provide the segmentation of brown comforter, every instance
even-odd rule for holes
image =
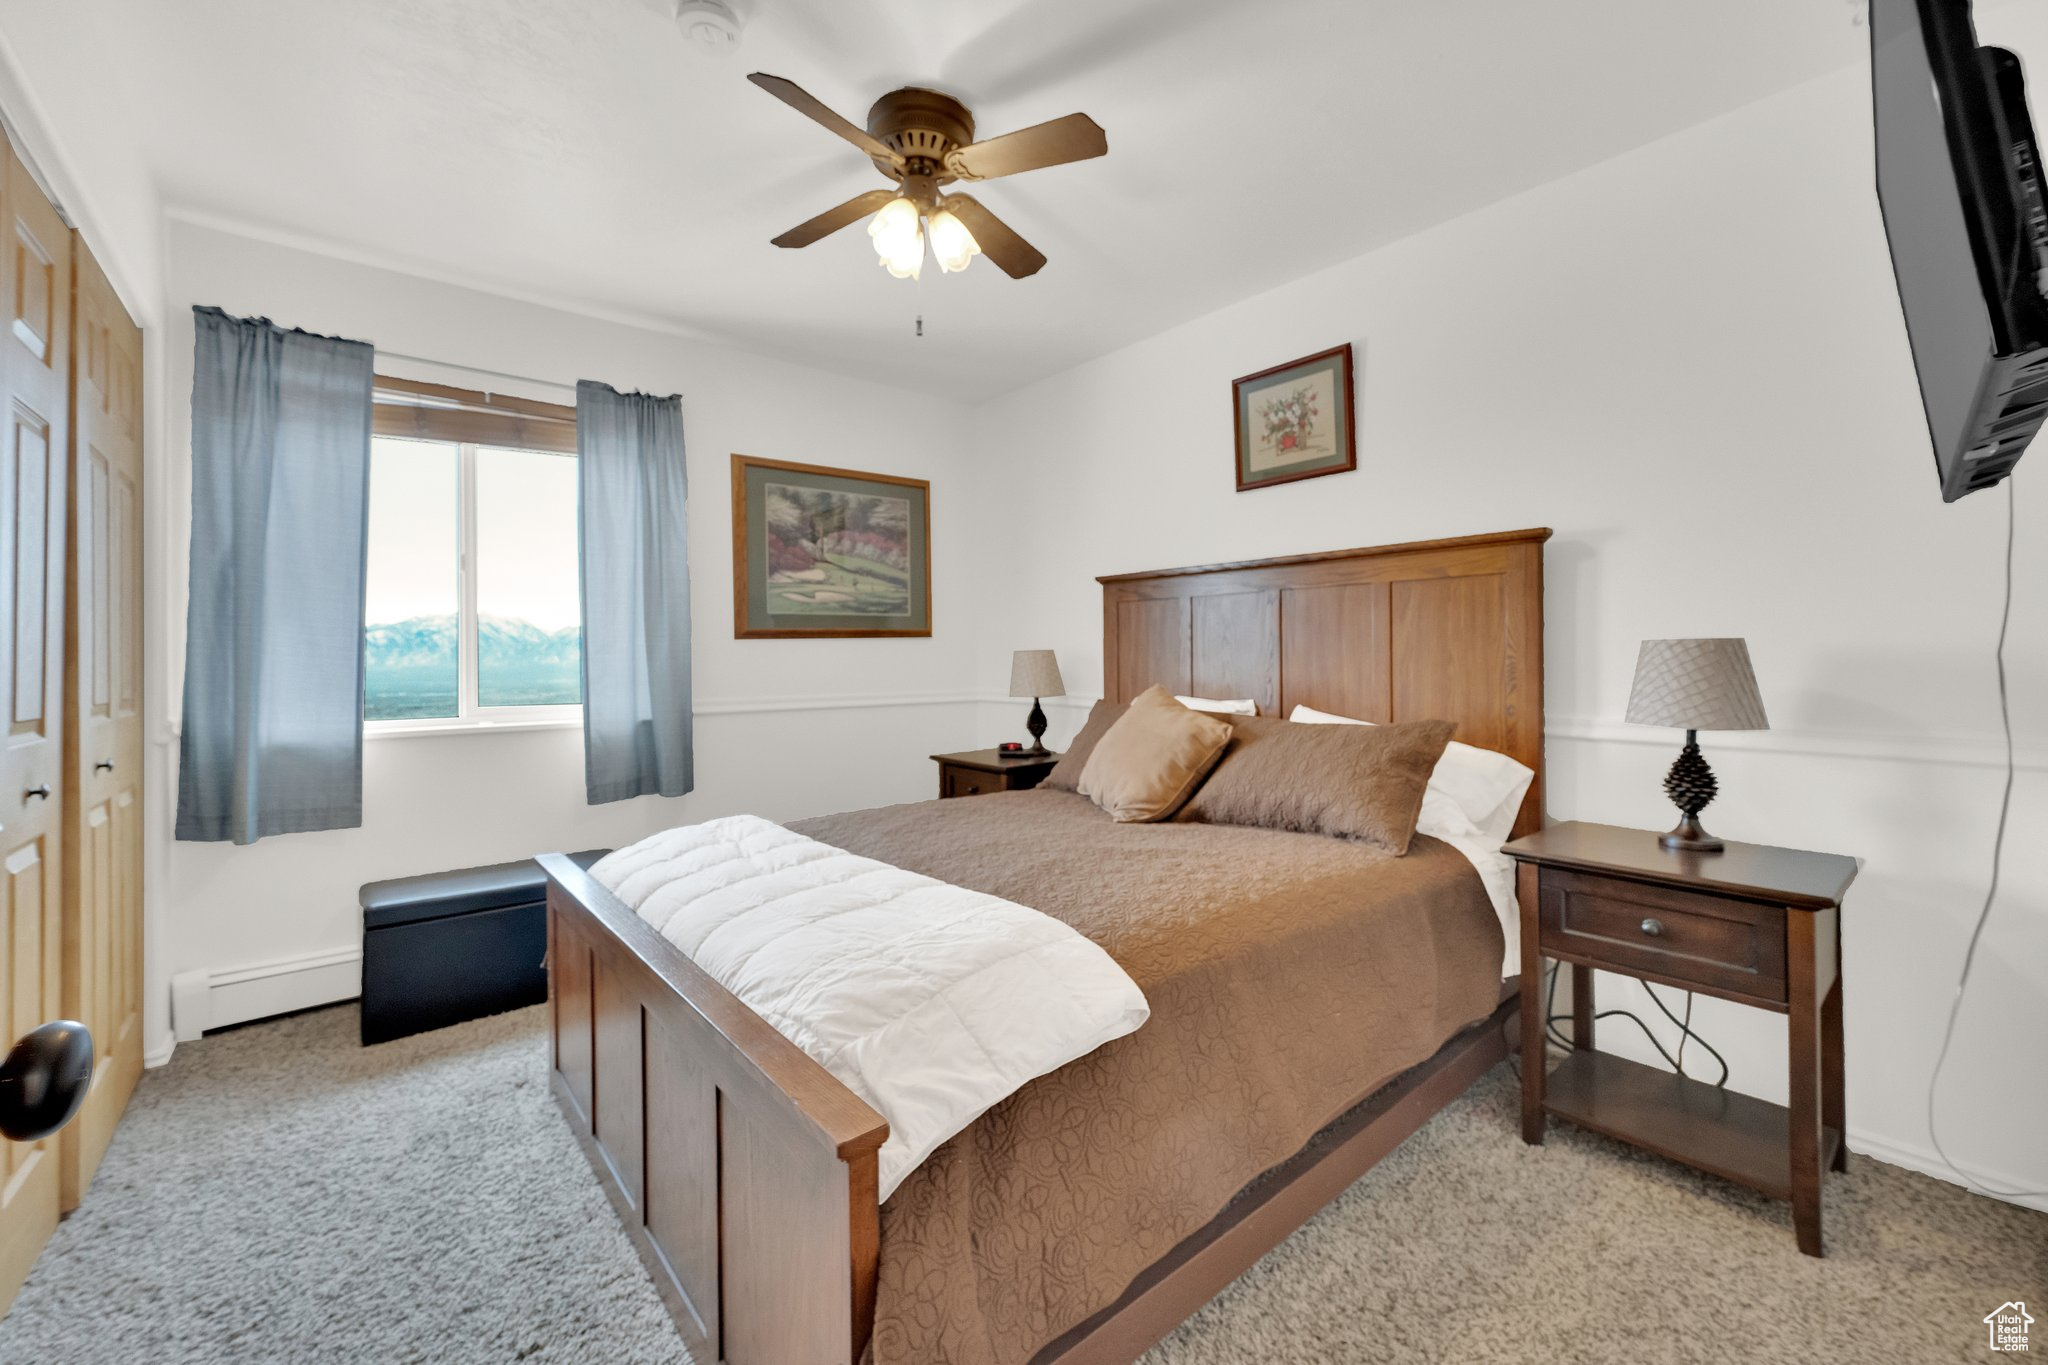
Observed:
[[[1031,790],[842,814],[799,822],[791,828],[839,848],[1028,905],[1068,923],[1107,949],[1145,992],[1153,1014],[1140,1030],[1023,1087],[933,1153],[884,1204],[873,1365],[1020,1365],[1046,1343],[1117,1299],[1137,1273],[1217,1214],[1249,1181],[1297,1152],[1320,1127],[1494,1008],[1500,997],[1501,929],[1475,871],[1452,847],[1419,837],[1404,858],[1329,837],[1203,824],[1118,825],[1079,795]]]

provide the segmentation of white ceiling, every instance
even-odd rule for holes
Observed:
[[[339,244],[368,257],[489,288],[690,329],[750,348],[902,383],[945,384],[969,398],[1000,392],[1862,58],[1866,37],[1848,0],[735,0],[747,23],[739,52],[720,60],[693,49],[654,0],[73,0],[76,22],[22,56],[33,84],[45,65],[124,74],[131,121],[171,210]],[[984,137],[1082,109],[1108,130],[1107,158],[989,183],[976,194],[1051,258],[1040,276],[1013,282],[987,263],[915,284],[886,276],[858,225],[801,252],[768,245],[780,230],[882,181],[859,153],[743,81],[753,69],[788,76],[859,124],[874,97],[898,84],[931,84],[968,102]]]

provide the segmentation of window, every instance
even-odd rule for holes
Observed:
[[[460,447],[446,443],[374,437],[372,443],[365,598],[365,720],[455,719],[460,715],[461,570]]]
[[[576,719],[582,697],[576,459],[559,447],[573,447],[573,412],[565,408],[567,431],[547,430],[529,413],[508,421],[482,408],[486,395],[439,389],[462,397],[447,407],[422,405],[410,388],[391,400],[380,376],[372,452],[365,618],[365,719],[391,729]],[[458,437],[525,439],[515,445]],[[537,436],[556,449],[528,446]]]
[[[577,705],[581,703],[580,596],[576,514],[578,491],[575,457],[526,450],[483,448],[474,451],[476,601],[477,645],[477,699],[479,708],[545,705]]]

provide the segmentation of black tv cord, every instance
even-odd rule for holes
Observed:
[[[1676,1074],[1683,1075],[1682,1059],[1686,1041],[1695,1041],[1711,1055],[1720,1066],[1720,1077],[1713,1083],[1716,1088],[1725,1088],[1730,1072],[1725,1058],[1690,1026],[1692,993],[1687,991],[1686,1014],[1682,1019],[1669,1009],[1648,982],[1639,982],[1654,1004],[1682,1033],[1677,1057],[1668,1051],[1647,1024],[1633,1012],[1621,1008],[1595,1012],[1595,1020],[1625,1016],[1642,1030],[1652,1046]],[[1568,1051],[1574,1045],[1554,1027],[1561,1021],[1569,1020],[1574,1016],[1555,1012],[1555,997],[1560,964],[1553,962],[1549,969],[1545,998],[1545,1031],[1547,1040]],[[1520,1059],[1511,1052],[1510,1059],[1518,1078],[1520,1074]]]
[[[1595,1021],[1615,1017],[1627,1018],[1641,1029],[1651,1045],[1676,1074],[1685,1075],[1680,1061],[1686,1040],[1695,1041],[1711,1055],[1720,1066],[1720,1077],[1713,1083],[1716,1088],[1725,1088],[1730,1072],[1725,1058],[1689,1025],[1692,992],[1687,992],[1686,1018],[1682,1019],[1671,1011],[1649,982],[1641,980],[1640,984],[1658,1010],[1682,1032],[1678,1057],[1668,1051],[1644,1020],[1631,1011],[1620,1009],[1596,1010]],[[1572,1019],[1573,1015],[1555,1013],[1554,1006],[1560,964],[1554,963],[1550,967],[1545,1006],[1545,1031],[1559,1046],[1569,1048],[1572,1044],[1554,1027],[1561,1021]]]

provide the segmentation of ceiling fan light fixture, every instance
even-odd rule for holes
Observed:
[[[910,198],[898,196],[882,207],[869,222],[868,231],[882,264],[896,278],[917,278],[921,272],[925,246],[920,211]]]
[[[869,232],[883,265],[899,278],[919,277],[927,235],[943,271],[962,271],[981,254],[1012,279],[1031,277],[1046,265],[1046,257],[974,196],[939,192],[956,181],[980,182],[1106,155],[1109,146],[1102,128],[1079,112],[977,142],[972,114],[956,97],[922,87],[904,87],[881,96],[870,109],[866,128],[853,123],[786,78],[757,71],[747,77],[751,83],[863,152],[894,186],[862,193],[770,239],[777,248],[805,247],[870,215]]]
[[[941,208],[929,217],[929,235],[932,252],[943,272],[964,271],[975,256],[981,254],[981,248],[965,225],[947,209]]]

